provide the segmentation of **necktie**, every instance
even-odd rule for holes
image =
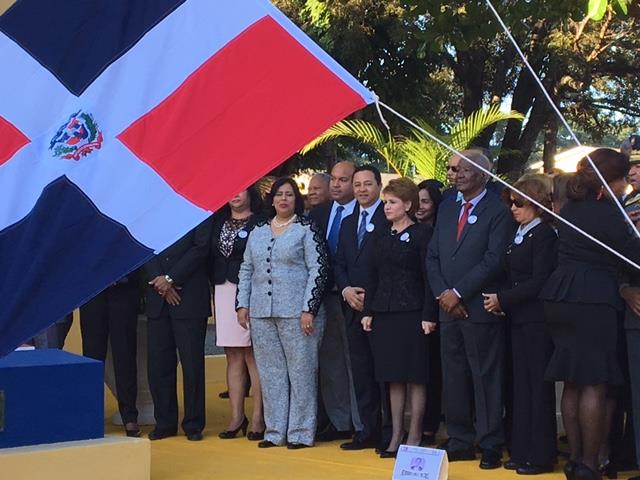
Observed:
[[[358,229],[357,233],[358,243],[358,247],[360,248],[366,232],[367,220],[368,213],[365,209],[361,214],[361,220]]]
[[[463,212],[458,222],[457,231],[457,241],[459,241],[463,231],[464,227],[468,220],[470,211],[473,206],[472,202],[468,202],[463,204]]]
[[[328,240],[329,248],[332,255],[335,255],[337,251],[337,247],[342,216],[342,213],[346,207],[342,206],[338,206],[329,231]]]

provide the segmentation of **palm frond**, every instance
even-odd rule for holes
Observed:
[[[480,135],[484,130],[495,123],[505,120],[515,119],[520,121],[524,119],[524,115],[515,111],[502,112],[498,103],[491,106],[477,110],[470,115],[459,122],[451,129],[450,136],[450,145],[457,150],[468,148],[476,137]]]
[[[325,143],[331,140],[343,137],[351,138],[366,144],[377,150],[383,148],[386,142],[386,138],[379,129],[372,124],[362,120],[343,120],[331,127],[325,132],[302,148],[299,153],[303,155]]]

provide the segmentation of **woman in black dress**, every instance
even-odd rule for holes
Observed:
[[[418,204],[418,188],[409,178],[392,179],[383,191],[385,203],[384,211],[387,219],[392,224],[390,229],[382,229],[372,238],[379,253],[375,260],[371,283],[366,290],[364,316],[361,321],[365,331],[371,331],[376,380],[389,384],[393,436],[388,446],[380,455],[383,459],[395,457],[404,436],[403,425],[406,395],[409,391],[411,410],[410,426],[406,444],[419,446],[422,435],[422,426],[426,400],[426,384],[428,380],[428,345],[426,336],[436,329],[436,311],[435,300],[428,283],[425,270],[425,260],[427,247],[432,231],[430,227],[414,222],[413,218]]]
[[[492,313],[505,312],[510,323],[513,376],[513,415],[511,441],[511,459],[505,463],[505,468],[515,470],[520,474],[537,474],[553,471],[556,460],[556,421],[554,384],[544,380],[545,371],[553,350],[553,344],[544,321],[543,303],[538,297],[542,288],[555,267],[557,234],[549,224],[550,216],[511,190],[505,190],[502,195],[510,206],[512,214],[519,226],[502,259],[506,281],[496,293],[485,295],[485,309]],[[548,208],[551,209],[551,193],[547,183],[539,178],[531,177],[515,183],[514,187]]]
[[[554,344],[554,351],[546,372],[547,381],[565,381],[561,410],[570,448],[570,460],[564,468],[568,479],[599,479],[598,466],[598,453],[607,430],[605,405],[608,386],[622,383],[623,379],[617,357],[617,312],[625,308],[618,292],[617,271],[623,265],[619,259],[569,227],[559,223],[558,264],[542,291],[545,315]],[[569,181],[567,191],[568,201],[560,212],[564,218],[635,262],[640,262],[640,242],[630,231],[616,205],[617,198],[610,198],[587,159],[583,158],[579,163],[576,174]],[[629,162],[625,156],[611,149],[597,149],[589,155],[616,196],[621,197],[626,187],[625,177],[629,170]]]

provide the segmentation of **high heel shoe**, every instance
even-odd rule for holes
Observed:
[[[250,441],[256,441],[263,440],[265,431],[264,430],[261,432],[257,432],[249,431],[247,434],[247,439]]]
[[[566,478],[568,480],[575,480],[575,473],[577,466],[578,468],[579,463],[572,460],[568,460],[565,465],[563,470]]]
[[[242,431],[243,436],[246,435],[247,430],[248,426],[248,419],[245,417],[239,427],[234,430],[226,430],[218,434],[219,438],[224,439],[232,439],[236,437],[239,431]]]

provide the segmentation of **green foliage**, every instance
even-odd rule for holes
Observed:
[[[389,168],[400,175],[424,178],[436,178],[444,182],[446,176],[446,163],[451,154],[449,150],[432,139],[416,128],[412,129],[409,137],[386,135],[377,127],[369,122],[361,120],[344,120],[333,126],[320,136],[305,146],[299,153],[304,155],[324,144],[344,137],[353,139],[367,146],[386,162]],[[453,126],[447,135],[439,133],[423,119],[416,119],[416,123],[422,128],[457,150],[462,150],[471,146],[473,142],[487,127],[504,120],[521,120],[525,117],[517,112],[502,112],[497,104],[474,112]]]

